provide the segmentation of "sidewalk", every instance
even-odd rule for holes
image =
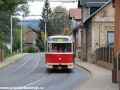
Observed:
[[[3,68],[13,63],[18,60],[24,56],[28,54],[29,53],[24,53],[22,54],[18,54],[11,57],[7,58],[4,60],[0,62],[0,68]]]
[[[88,70],[88,72],[89,70],[92,76],[89,80],[82,85],[81,85],[78,87],[73,90],[119,90],[119,84],[117,83],[112,83],[112,71],[101,67],[94,64],[92,64],[88,62],[84,62],[77,58],[76,57],[75,62],[76,64]]]

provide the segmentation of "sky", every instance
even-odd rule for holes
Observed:
[[[41,15],[42,12],[42,10],[44,6],[44,2],[34,1],[34,2],[28,2],[28,5],[30,5],[29,11],[30,10],[30,15]],[[53,11],[53,8],[55,8],[56,6],[60,5],[64,7],[68,10],[69,10],[70,8],[77,8],[77,2],[74,2],[74,3],[73,2],[70,2],[70,3],[62,3],[62,2],[50,2],[50,6]],[[28,19],[33,19],[33,18],[36,19],[37,17],[38,19],[41,18],[41,16],[30,16],[30,17],[28,17]],[[26,19],[27,19],[27,18]]]

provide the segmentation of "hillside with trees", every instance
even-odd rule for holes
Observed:
[[[35,30],[40,30],[39,25],[39,19],[28,19],[26,20],[22,20],[22,24],[27,31],[30,27],[31,28]],[[19,24],[17,25],[21,25],[21,21],[17,23]]]

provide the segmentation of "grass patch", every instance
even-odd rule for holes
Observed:
[[[21,52],[14,52],[12,53],[6,53],[4,56],[4,58],[7,58],[13,56],[17,54],[21,54]]]

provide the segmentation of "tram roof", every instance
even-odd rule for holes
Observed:
[[[67,38],[69,40],[73,40],[73,37],[71,36],[50,36],[46,39],[49,40],[51,40],[55,38],[59,38],[62,39]]]

